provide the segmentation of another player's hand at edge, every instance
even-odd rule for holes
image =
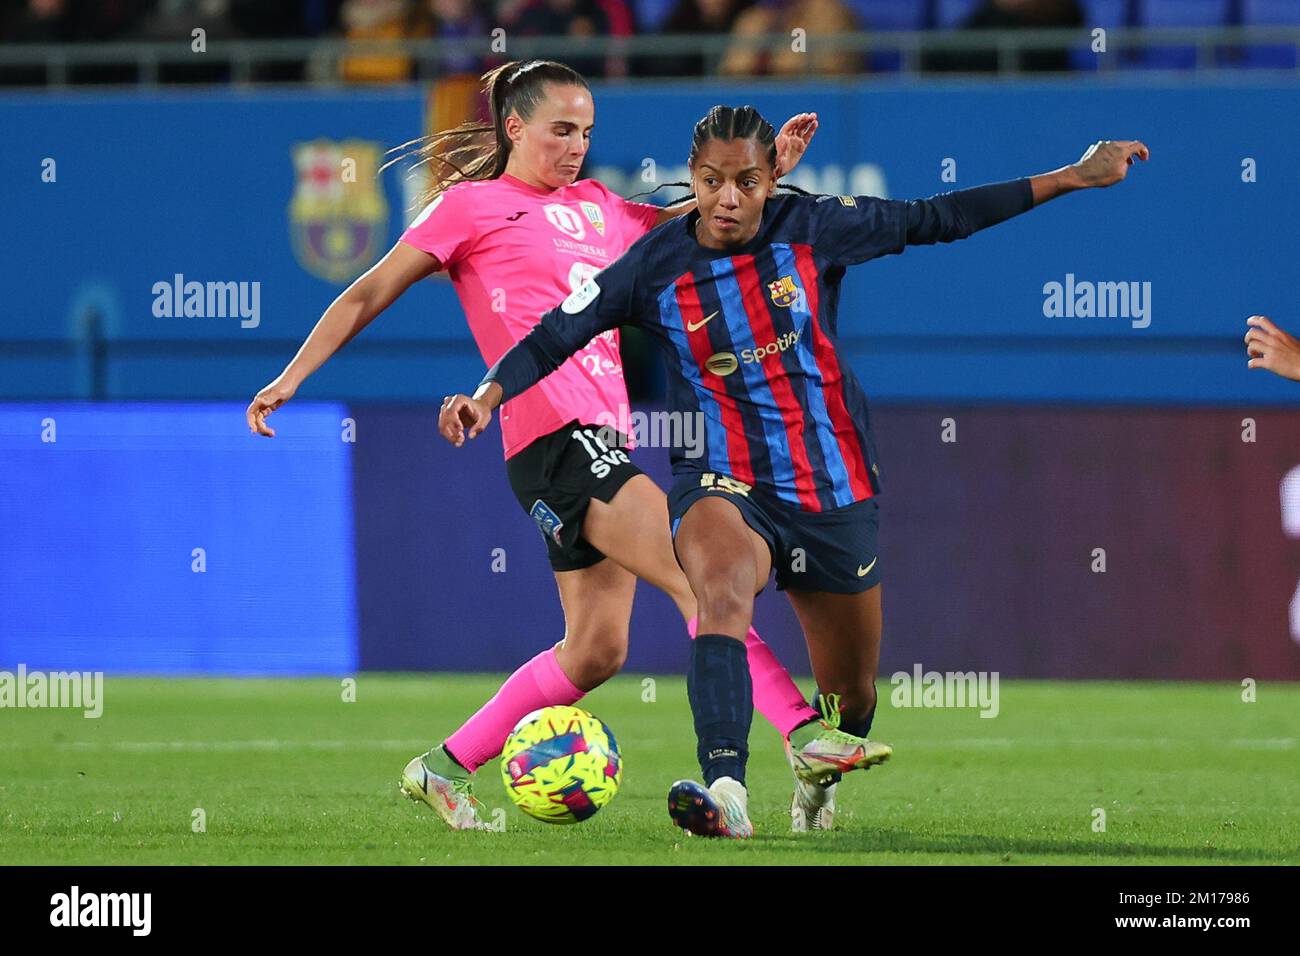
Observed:
[[[1247,367],[1267,369],[1284,378],[1300,381],[1300,340],[1281,329],[1265,316],[1252,314],[1247,320],[1248,330],[1244,338],[1249,358]]]
[[[279,379],[276,379],[256,394],[246,411],[246,421],[252,433],[274,438],[276,432],[266,424],[267,417],[293,397],[297,388]]]
[[[486,429],[491,421],[493,408],[498,404],[501,393],[500,387],[493,383],[487,387],[486,393],[475,397],[457,394],[446,397],[440,411],[439,430],[443,437],[456,447],[461,447],[467,438],[473,439]]]

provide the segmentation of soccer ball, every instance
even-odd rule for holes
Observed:
[[[613,798],[620,784],[622,764],[614,735],[602,721],[581,709],[569,706],[550,706],[525,716],[507,738],[502,752],[501,769],[506,790],[516,805],[529,816],[548,823],[571,824],[588,819]]]

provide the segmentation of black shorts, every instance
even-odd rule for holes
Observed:
[[[611,447],[601,440],[602,428],[595,425],[582,425],[576,420],[530,444],[507,460],[507,474],[512,489],[523,508],[534,519],[545,538],[550,564],[555,571],[579,570],[599,563],[605,556],[582,537],[581,530],[591,498],[608,503],[628,480],[643,472],[631,461],[625,447]],[[626,436],[618,435],[618,444],[626,444]]]
[[[778,590],[790,589],[850,594],[864,592],[880,582],[881,574],[877,544],[879,505],[874,497],[823,513],[804,511],[718,472],[678,476],[668,497],[671,529],[675,539],[681,519],[692,504],[706,496],[721,497],[735,504],[746,524],[768,543]]]

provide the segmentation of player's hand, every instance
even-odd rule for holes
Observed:
[[[457,447],[462,447],[466,437],[473,439],[487,427],[491,420],[491,409],[483,402],[462,394],[445,397],[439,416],[439,430],[443,437]]]
[[[246,420],[251,432],[268,437],[274,437],[276,432],[266,424],[266,418],[294,396],[296,388],[284,383],[277,379],[256,394],[246,411]]]
[[[1253,315],[1247,319],[1248,330],[1244,338],[1249,358],[1247,367],[1267,369],[1284,378],[1300,381],[1300,340],[1280,329],[1266,317],[1261,315]]]
[[[1139,141],[1099,141],[1091,146],[1073,167],[1084,187],[1108,187],[1124,179],[1130,166],[1138,159],[1145,161],[1149,159],[1149,149]]]
[[[801,160],[813,137],[818,126],[817,113],[800,113],[788,119],[776,136],[777,164],[775,175],[778,179],[792,171]]]

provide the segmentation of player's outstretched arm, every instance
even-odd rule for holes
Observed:
[[[399,241],[378,263],[352,283],[326,310],[295,356],[278,377],[258,392],[246,410],[246,421],[252,433],[274,438],[275,431],[266,424],[266,418],[293,397],[301,383],[363,329],[415,282],[438,270],[439,259]]]
[[[1300,381],[1300,340],[1281,329],[1265,316],[1252,314],[1247,320],[1248,330],[1244,338],[1248,355],[1248,367],[1266,369],[1284,378]]]
[[[549,313],[522,339],[509,349],[487,373],[471,397],[461,393],[445,397],[439,419],[439,432],[455,446],[461,447],[467,437],[473,439],[483,432],[491,422],[492,412],[506,400],[523,393],[554,371],[568,358],[580,351],[592,338],[604,330],[589,322],[577,322],[557,309]]]
[[[519,395],[549,375],[601,333],[632,321],[636,313],[638,246],[634,245],[628,253],[589,279],[558,306],[546,313],[533,329],[511,348],[489,369],[472,396],[459,394],[446,397],[440,413],[439,432],[454,445],[460,448],[466,437],[473,439],[489,425],[493,411],[501,404]]]
[[[472,397],[460,393],[445,397],[439,416],[439,433],[456,447],[462,447],[467,436],[472,439],[485,430],[490,423],[493,411],[502,403],[502,389],[495,382],[485,386],[481,385]]]
[[[776,136],[777,164],[776,179],[794,170],[802,159],[818,127],[818,120],[816,112],[805,112],[793,116],[786,121]],[[698,206],[694,197],[661,209],[655,224],[656,226],[677,217],[688,214]]]
[[[1077,163],[1050,172],[1016,180],[960,190],[906,203],[905,245],[917,245],[956,241],[1028,211],[1056,197],[1079,189],[1104,188],[1123,180],[1135,158],[1149,158],[1147,147],[1139,141],[1102,141],[1091,146]]]
[[[1050,172],[1030,177],[1034,205],[1039,205],[1056,197],[1080,189],[1108,187],[1126,178],[1128,168],[1138,159],[1149,160],[1149,149],[1139,141],[1100,141],[1090,146],[1078,162]]]

